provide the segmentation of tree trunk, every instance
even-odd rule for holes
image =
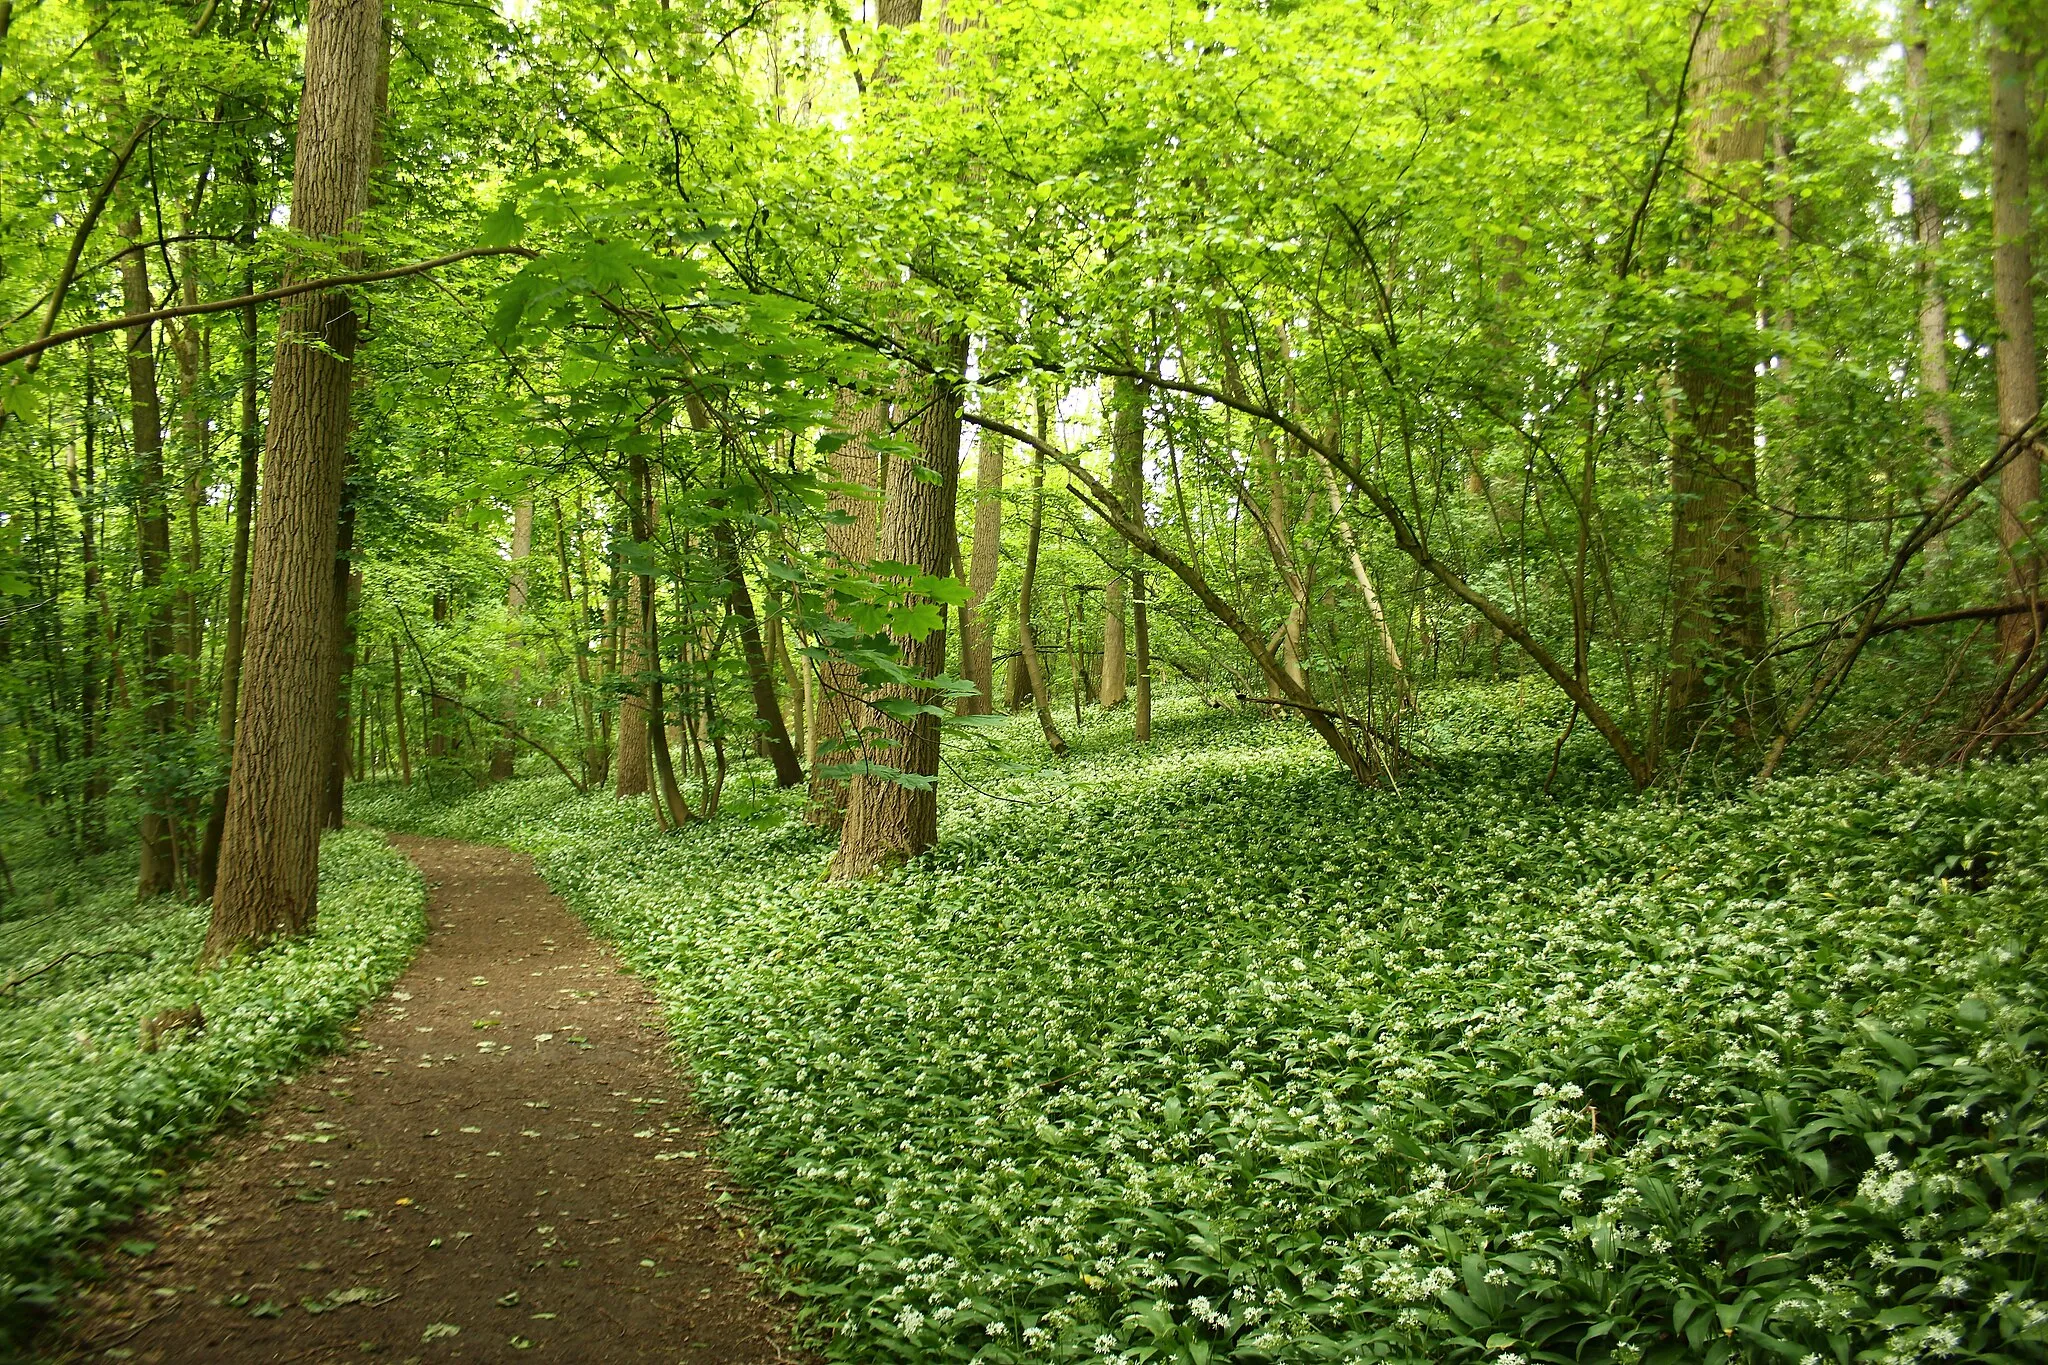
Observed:
[[[176,867],[169,770],[174,704],[171,664],[173,621],[164,599],[166,571],[170,560],[169,514],[166,500],[162,418],[152,328],[129,328],[126,360],[135,473],[142,654],[141,685],[145,740],[142,756],[139,898],[164,894],[175,887]],[[148,312],[154,305],[143,251],[135,250],[121,256],[119,274],[124,309],[130,314]],[[135,242],[143,233],[139,217],[132,212],[120,227],[121,235]]]
[[[639,624],[640,649],[646,664],[646,714],[644,730],[657,786],[658,815],[664,810],[668,824],[679,827],[694,818],[681,793],[674,770],[670,748],[663,682],[664,667],[659,650],[658,606],[652,573],[635,575],[642,612]],[[633,492],[631,529],[635,542],[650,548],[656,520],[655,497],[645,456],[629,456],[629,476]]]
[[[799,670],[787,647],[780,597],[771,589],[767,633],[768,645],[772,666],[779,666],[790,697],[790,713],[786,728],[793,738],[801,737],[807,745],[810,732],[807,713],[810,689],[808,669]]]
[[[353,563],[355,512],[344,474],[344,501],[333,567],[326,704],[332,720],[328,760],[326,765],[322,821],[324,829],[340,830],[345,824],[345,787],[349,774],[350,683],[354,666],[356,609],[360,596],[361,578]]]
[[[711,526],[715,548],[722,561],[729,590],[727,605],[736,620],[752,694],[757,722],[761,725],[765,751],[774,768],[779,788],[791,788],[804,784],[804,773],[784,720],[752,596],[744,576],[731,523],[720,519]]]
[[[594,789],[604,782],[608,760],[599,741],[591,694],[592,685],[589,640],[593,622],[589,612],[589,581],[581,527],[582,503],[579,495],[576,505],[578,524],[577,539],[580,592],[574,584],[567,541],[568,528],[559,496],[553,501],[561,592],[565,606],[570,612],[577,685],[574,707],[584,784]]]
[[[1393,636],[1380,598],[1362,557],[1354,527],[1344,509],[1343,489],[1336,473],[1327,463],[1321,463],[1332,517],[1338,529],[1340,540],[1347,553],[1354,578],[1373,622],[1387,661],[1396,674],[1398,688],[1406,689],[1405,667]]]
[[[78,839],[82,852],[97,853],[103,844],[106,783],[99,764],[101,684],[101,622],[102,570],[98,556],[96,462],[97,451],[96,378],[92,351],[87,352],[85,370],[82,473],[75,451],[67,465],[69,488],[80,521],[81,605],[84,613],[79,640],[82,656],[79,684],[80,762],[83,769]]]
[[[993,653],[995,617],[990,595],[999,571],[1001,558],[1002,495],[1008,442],[990,433],[981,433],[978,439],[972,555],[968,573],[969,602],[961,616],[962,677],[977,689],[974,696],[961,698],[957,710],[960,715],[987,715],[994,709]]]
[[[1755,701],[1766,634],[1757,551],[1755,433],[1758,360],[1753,300],[1745,295],[1684,340],[1676,376],[1682,400],[1670,450],[1673,505],[1671,660],[1666,682],[1665,743],[1667,751],[1685,751],[1729,703]],[[1691,157],[1701,170],[1687,188],[1697,218],[1709,226],[1724,217],[1745,226],[1723,232],[1707,226],[1694,247],[1708,258],[1725,255],[1737,272],[1750,272],[1756,232],[1738,201],[1754,203],[1761,192],[1766,127],[1762,117],[1769,67],[1769,38],[1761,35],[1735,45],[1727,36],[1744,16],[1728,12],[1707,22],[1693,65]]]
[[[240,947],[309,929],[315,915],[323,769],[335,716],[318,701],[329,692],[325,676],[357,313],[345,293],[322,291],[298,296],[283,306],[263,467],[263,495],[255,529],[244,667],[244,694],[222,843],[220,877],[203,957],[215,961]],[[294,167],[291,227],[301,237],[332,241],[355,229],[366,204],[382,33],[378,0],[313,0],[307,22],[305,70]]]
[[[1044,468],[1042,452],[1034,449],[1032,463],[1032,488],[1025,560],[1019,590],[1018,613],[1019,651],[1025,682],[1044,736],[1055,758],[1066,756],[1069,748],[1053,721],[1047,679],[1036,645],[1033,611],[1036,581],[1042,535],[1044,496]],[[1041,388],[1037,395],[1037,431],[1041,442],[1047,439],[1050,427],[1050,400]]]
[[[489,776],[492,782],[508,780],[513,776],[517,748],[509,733],[518,722],[522,676],[518,655],[523,646],[516,623],[525,610],[528,596],[526,562],[531,552],[534,507],[531,499],[525,499],[516,506],[510,554],[510,580],[507,593],[507,617],[513,628],[511,643],[514,655],[508,691],[501,713],[507,730],[492,751]]]
[[[1143,399],[1138,386],[1126,377],[1111,379],[1109,399],[1112,453],[1112,486],[1127,507],[1143,508]],[[1130,568],[1126,562],[1122,571],[1111,577],[1104,591],[1103,645],[1100,697],[1103,708],[1121,706],[1126,700],[1129,667],[1125,615],[1126,578]],[[1129,561],[1128,547],[1117,541],[1118,560]]]
[[[892,461],[886,477],[886,497],[876,542],[878,559],[909,565],[931,578],[949,575],[954,561],[961,411],[957,375],[964,371],[968,342],[963,334],[946,339],[942,374],[928,385],[915,437],[928,472],[939,477],[927,483],[908,460]],[[933,784],[910,785],[862,772],[849,783],[847,814],[832,872],[836,878],[863,876],[921,854],[936,841],[937,793]],[[862,757],[920,778],[935,779],[940,769],[939,717],[921,713],[907,722],[877,711],[863,730]],[[919,677],[937,677],[945,671],[946,635],[942,608],[940,624],[921,638],[894,637],[904,666]],[[881,689],[880,700],[897,699],[931,705],[935,697],[927,687],[889,685]]]
[[[409,788],[412,782],[411,760],[407,732],[405,698],[402,667],[402,650],[399,642],[394,636],[392,643],[394,720],[402,783]]]
[[[626,799],[644,797],[650,792],[650,753],[646,675],[651,666],[646,654],[644,622],[650,611],[639,575],[626,576],[627,600],[616,609],[614,626],[619,639],[619,673],[630,682],[629,689],[621,695],[618,716],[614,787],[615,798]],[[641,495],[637,486],[629,485],[629,500],[637,505]]]
[[[245,645],[244,616],[251,534],[257,491],[258,462],[262,444],[259,416],[260,320],[256,304],[241,308],[242,373],[238,438],[238,466],[234,508],[234,525],[219,683],[218,736],[221,754],[230,760],[235,748],[241,675]],[[210,899],[214,893],[227,807],[228,783],[224,776],[214,790],[201,848],[199,873],[202,894]],[[254,293],[254,275],[252,267],[243,274],[243,294]]]
[[[2015,34],[1994,33],[1990,55],[1993,273],[1993,289],[1998,331],[1995,354],[2000,442],[2013,441],[2041,412],[2032,289],[2028,65]],[[2001,471],[1999,535],[2007,559],[2008,593],[2013,601],[2031,600],[2040,588],[2038,549],[2033,542],[2032,508],[2041,496],[2042,443],[2037,434]],[[2003,653],[2016,654],[2033,644],[2034,619],[2031,613],[2015,613],[1999,619],[1999,640]]]
[[[1152,681],[1149,630],[1149,607],[1145,572],[1134,564],[1129,571],[1132,599],[1133,635],[1136,674],[1134,698],[1133,733],[1136,742],[1148,743],[1151,737]]]
[[[1102,703],[1106,708],[1123,702],[1127,669],[1124,661],[1123,590],[1127,582],[1132,596],[1132,623],[1137,645],[1137,686],[1134,737],[1142,742],[1150,738],[1149,624],[1142,586],[1142,569],[1120,538],[1120,557],[1126,561],[1123,574],[1113,580],[1106,595]],[[1144,522],[1146,486],[1144,467],[1145,416],[1149,398],[1149,389],[1126,376],[1112,379],[1112,488],[1133,517]]]
[[[875,558],[878,517],[873,493],[880,489],[880,463],[867,439],[888,429],[887,408],[880,402],[843,389],[837,394],[834,426],[848,438],[827,456],[831,479],[843,488],[830,494],[829,509],[835,517],[824,529],[828,550],[845,569],[864,565]],[[844,781],[825,775],[820,769],[846,760],[834,750],[860,720],[857,669],[844,661],[831,658],[820,667],[819,694],[812,718],[818,734],[817,754],[812,761],[807,821],[820,828],[837,829],[843,821],[849,789]]]
[[[1956,440],[1950,403],[1951,383],[1947,349],[1949,328],[1947,298],[1938,272],[1945,233],[1933,152],[1933,121],[1926,74],[1928,50],[1925,28],[1925,0],[1902,0],[1900,10],[1905,59],[1906,125],[1911,174],[1910,191],[1919,253],[1915,264],[1921,280],[1918,365],[1919,386],[1926,401],[1925,420],[1935,440],[1943,480],[1953,474],[1953,456]]]

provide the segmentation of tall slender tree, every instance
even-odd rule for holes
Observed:
[[[1993,31],[1988,60],[1991,90],[1990,149],[1992,180],[1993,292],[1998,331],[1995,352],[1999,438],[2003,442],[2025,441],[2001,471],[1999,540],[2006,556],[2008,590],[2015,601],[2033,600],[2040,586],[2039,547],[2034,543],[2035,507],[2041,496],[2043,443],[2037,431],[2028,435],[2040,415],[2039,362],[2036,346],[2031,239],[2029,58],[2022,48],[2020,34],[2006,27]],[[2000,620],[2000,647],[2014,654],[2031,646],[2035,627],[2033,612],[2007,615]]]
[[[957,709],[961,715],[984,715],[992,712],[994,693],[993,670],[995,611],[991,594],[1000,568],[1004,477],[1008,441],[987,432],[978,435],[971,559],[968,571],[969,600],[961,614],[961,665],[963,679],[975,687],[973,695],[961,698]]]

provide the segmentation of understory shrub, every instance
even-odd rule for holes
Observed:
[[[0,1203],[0,1340],[19,1332],[79,1266],[84,1244],[94,1233],[129,1218],[165,1185],[177,1154],[229,1117],[258,1105],[275,1083],[314,1055],[340,1045],[355,1014],[395,979],[424,935],[424,887],[410,863],[371,832],[349,831],[328,836],[322,845],[317,932],[201,974],[193,966],[205,934],[206,909],[165,898],[137,905],[130,880],[58,909],[0,923],[0,978],[17,984],[0,993]],[[144,1052],[138,1025],[161,1011],[194,1005],[204,1011],[204,1028],[165,1037],[156,1052]]]
[[[760,1194],[829,1354],[842,1360],[1139,1361],[2037,1361],[2048,1359],[2042,953],[2048,838],[2040,765],[1925,776],[1894,772],[1807,776],[1723,794],[1633,798],[1581,773],[1545,794],[1548,743],[1453,754],[1396,790],[1351,787],[1309,742],[1266,721],[1181,714],[1144,750],[1104,723],[1065,767],[1034,758],[1028,720],[946,786],[941,844],[911,868],[870,884],[826,882],[830,843],[802,825],[794,799],[759,796],[708,826],[660,837],[641,804],[577,798],[539,780],[499,787],[449,806],[391,788],[370,797],[367,818],[512,843],[664,993],[702,1100],[725,1127],[726,1157]]]

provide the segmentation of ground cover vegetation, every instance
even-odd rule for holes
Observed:
[[[2040,1290],[2042,1131],[2038,1102],[2045,821],[2036,766],[1911,779],[1835,773],[1679,802],[1639,801],[1578,771],[1567,800],[1542,791],[1549,725],[1470,750],[1399,791],[1359,788],[1316,763],[1312,737],[1176,704],[1149,752],[1106,723],[1065,766],[1048,765],[1026,721],[976,763],[916,876],[877,883],[820,879],[832,849],[785,796],[713,840],[665,840],[633,811],[533,780],[450,801],[390,785],[359,799],[369,819],[529,848],[552,883],[659,988],[737,1169],[753,1184],[835,1359],[1032,1360],[2023,1360],[2037,1357],[2048,1321]]]
[[[136,908],[128,877],[79,888],[77,880],[26,874],[41,906],[0,923],[0,1146],[8,1154],[0,1172],[0,1331],[21,1328],[83,1264],[76,1255],[88,1237],[125,1221],[166,1186],[178,1161],[221,1123],[250,1112],[308,1059],[342,1044],[357,1012],[390,984],[424,934],[424,890],[409,864],[371,833],[349,832],[328,839],[321,855],[321,924],[313,935],[214,973],[195,970],[206,919],[203,907],[163,897]]]
[[[861,0],[505,0],[0,0],[0,931],[57,907],[25,868],[129,863],[146,916],[201,914],[204,972],[319,934],[318,850],[354,809],[519,825],[560,885],[689,1006],[681,1032],[794,1246],[840,1245],[763,1153],[866,1141],[821,1108],[803,1144],[754,1131],[714,1059],[757,971],[765,1008],[808,991],[774,934],[869,972],[928,951],[935,989],[968,989],[940,925],[967,924],[1008,973],[1034,952],[1079,972],[1099,1017],[1138,1020],[1141,991],[1237,1021],[1302,975],[1447,1031],[1466,1009],[1530,1067],[1610,1047],[1543,1096],[1444,1043],[1387,1067],[1386,1140],[1290,1187],[1285,1144],[1214,1147],[1295,1298],[1257,1305],[1161,1288],[1157,1340],[1095,1307],[1108,1356],[1309,1351],[1311,1262],[1348,1267],[1343,1350],[1592,1358],[1642,1352],[2037,1359],[2029,1259],[1945,1268],[1971,1189],[2001,1230],[2035,1202],[2025,1086],[2031,838],[2024,793],[2048,704],[2039,589],[2044,18],[2038,0],[1596,0],[1504,6],[1472,0]],[[1084,1312],[1021,1298],[939,1316],[936,1244],[899,1273],[812,1258],[807,1286],[851,1350],[1082,1350]],[[1711,1207],[1728,1220],[1657,1252],[1501,1246],[1485,1214],[1621,1238],[1704,1132],[1726,1147],[1806,1132],[1712,1178],[1758,1184]],[[1128,1134],[1074,1137],[1074,1163],[1191,1153],[1249,1083],[1222,1077],[1166,1125],[1133,1079]],[[625,904],[636,875],[683,921],[715,915],[678,877],[731,864],[749,891],[715,964]],[[1930,1203],[1885,1268],[1826,1213],[1890,1222],[1855,1178]],[[1689,1040],[1743,1034],[1710,1000],[1770,980],[1754,1004],[1784,1076]],[[1217,841],[1181,918],[1119,881]],[[986,1050],[992,1076],[1055,1065],[1064,1044],[1022,1017]],[[1997,1102],[1947,1097],[1922,1071],[1968,1039]],[[816,1025],[849,1030],[840,1071],[910,1062],[856,1010]],[[1615,1176],[1638,1068],[1673,1068],[1630,1142],[1656,1170]],[[1358,1212],[1311,1237],[1315,1180],[1357,1180]],[[1136,1024],[1159,1087],[1207,1048]],[[1505,1152],[1531,1124],[1549,1131],[1591,1183]],[[1953,1141],[1968,1159],[1939,1196],[1913,1163]],[[1896,1107],[1912,1136],[1821,1144],[1816,1122],[1864,1134]],[[1444,1170],[1438,1221],[1416,1225],[1414,1165]],[[981,890],[1046,907],[1001,939]],[[1570,974],[1612,985],[1614,1020],[1581,1016]],[[1094,936],[1132,979],[1116,987],[1069,950]],[[1140,927],[1187,960],[1156,968],[1116,936]],[[833,1074],[810,1067],[776,1105],[820,1104]],[[1024,879],[959,860],[973,829]],[[1975,802],[1997,858],[1949,837]],[[1046,1122],[1081,1093],[1045,1072]],[[1013,780],[1059,816],[982,794]],[[1629,992],[1684,972],[1694,999]],[[1135,918],[1087,927],[1058,898]],[[1166,818],[1181,790],[1202,792],[1200,820]],[[2007,933],[2013,962],[1968,956]],[[1585,1208],[1536,1205],[1569,1183]]]

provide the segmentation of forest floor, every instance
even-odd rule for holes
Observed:
[[[524,854],[444,840],[395,837],[432,887],[429,940],[398,986],[359,1019],[351,1047],[286,1087],[261,1117],[193,1170],[168,1208],[129,1231],[108,1278],[78,1297],[50,1354],[57,1360],[291,1362],[375,1358],[409,1361],[764,1362],[800,1359],[786,1339],[787,1316],[739,1266],[756,1248],[708,1151],[712,1134],[675,1067],[652,994],[625,973],[535,874]]]

